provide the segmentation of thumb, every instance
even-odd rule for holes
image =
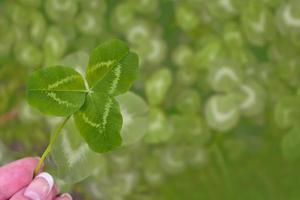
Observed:
[[[6,165],[2,167],[0,167],[0,200],[4,200],[8,199],[17,192],[26,186],[32,181],[34,170],[38,163],[39,159],[37,158],[23,158],[25,159],[18,160]]]

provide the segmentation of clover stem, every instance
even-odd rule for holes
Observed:
[[[44,162],[46,158],[51,151],[61,131],[67,122],[70,118],[72,116],[67,116],[69,117],[65,118],[63,122],[57,127],[55,131],[51,137],[50,142],[43,154],[42,153],[41,159],[40,159],[38,164],[34,172],[34,176],[35,176],[39,173]]]

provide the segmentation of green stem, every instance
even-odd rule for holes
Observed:
[[[61,131],[67,122],[70,118],[70,116],[66,117],[68,118],[65,118],[63,122],[59,125],[55,131],[52,136],[49,144],[44,152],[41,157],[41,159],[40,159],[38,164],[34,172],[34,176],[35,176],[39,173],[44,162],[49,153],[51,152],[52,148],[56,141]]]

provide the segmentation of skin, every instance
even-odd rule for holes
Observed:
[[[38,176],[33,179],[34,170],[38,164],[39,158],[25,158],[18,160],[1,167],[0,168],[0,200],[72,200],[72,197],[68,194],[58,195],[59,190],[53,182],[52,176],[46,173],[42,173],[40,177]],[[50,178],[46,179],[44,177],[45,175]],[[52,183],[48,180],[52,180]]]

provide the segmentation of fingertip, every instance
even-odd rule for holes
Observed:
[[[44,173],[40,173],[36,178],[36,179],[39,178],[43,178],[45,181],[46,179],[46,181],[51,189],[53,188],[54,184],[54,180],[52,176],[48,173],[46,172],[42,172]]]
[[[70,194],[66,193],[62,194],[59,198],[58,196],[55,200],[73,200],[72,196]]]
[[[16,166],[21,167],[28,170],[33,172],[37,165],[40,159],[41,158],[35,157],[27,157],[16,161],[10,164],[13,165],[18,165]]]
[[[35,178],[31,183],[26,189],[24,193],[24,196],[30,199],[34,200],[43,199],[47,199],[48,196],[51,195],[51,191],[53,191],[54,184],[54,180],[52,176],[48,173],[44,172],[35,177]]]
[[[57,186],[55,185],[54,185],[51,192],[50,193],[46,200],[54,200],[59,193],[59,190]]]

